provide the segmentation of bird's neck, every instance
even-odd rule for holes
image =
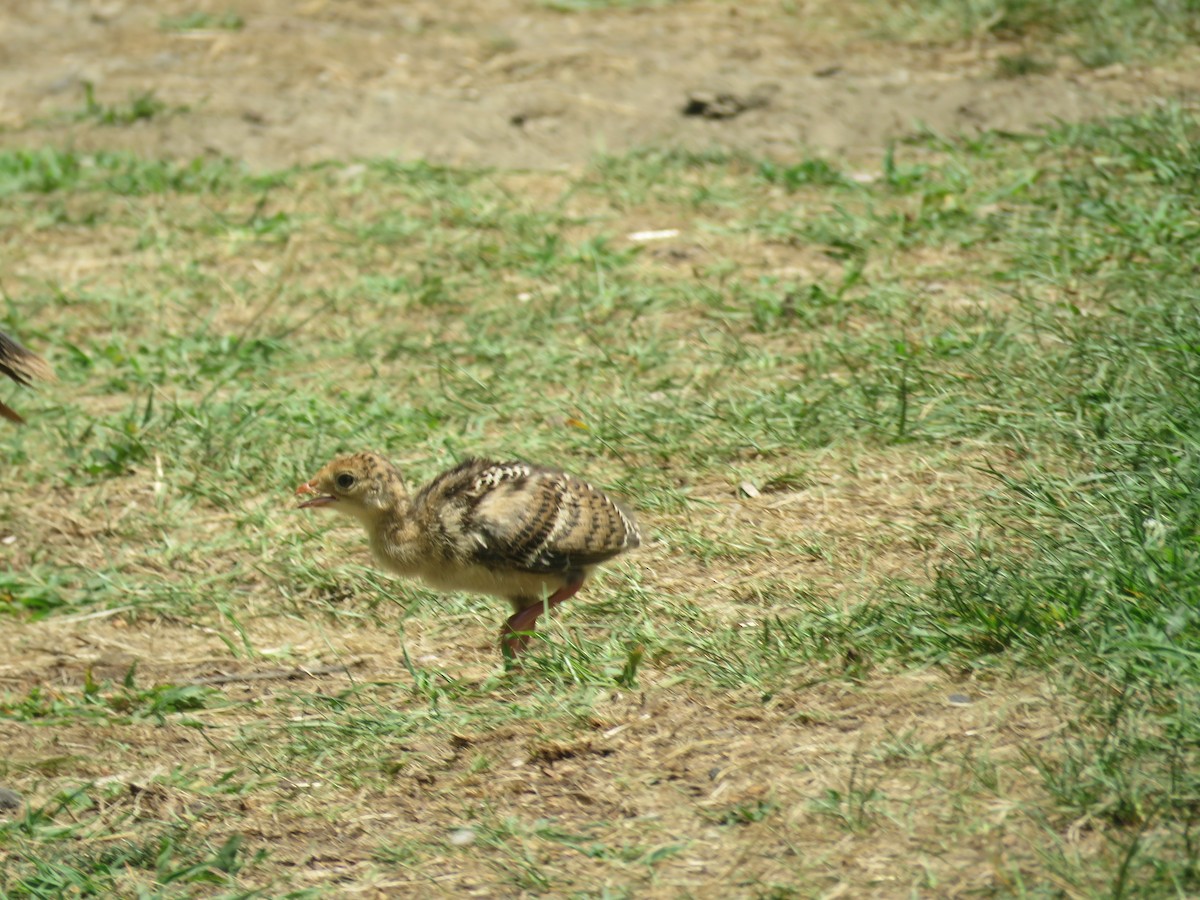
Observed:
[[[409,575],[415,574],[420,567],[424,555],[421,542],[421,532],[415,520],[410,498],[403,492],[393,498],[394,502],[387,506],[373,510],[364,510],[363,524],[368,534],[373,554],[380,563],[400,574]]]

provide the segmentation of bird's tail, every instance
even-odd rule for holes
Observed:
[[[0,331],[0,371],[22,386],[29,386],[34,379],[52,381],[56,379],[55,373],[47,361],[37,354],[30,351],[4,333]],[[15,411],[0,401],[0,417],[16,423],[23,423],[23,418]]]

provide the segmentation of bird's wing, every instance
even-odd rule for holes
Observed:
[[[38,355],[28,350],[4,333],[0,331],[0,372],[7,376],[22,386],[28,386],[35,377],[53,381],[55,375],[48,363]],[[19,424],[24,422],[23,417],[5,404],[0,403],[0,417]]]
[[[47,362],[36,354],[28,350],[5,334],[0,331],[0,372],[23,386],[28,386],[34,378],[53,380],[53,371]]]
[[[491,568],[507,568],[536,573],[567,573],[595,565],[639,544],[640,536],[632,514],[597,488],[567,473],[520,463],[495,464],[479,472],[468,495],[463,524],[475,560]]]

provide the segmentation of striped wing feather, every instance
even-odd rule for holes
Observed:
[[[34,378],[53,379],[53,370],[41,357],[25,348],[0,331],[0,372],[22,386],[28,386]],[[23,423],[24,419],[14,410],[0,402],[0,416],[14,423]]]
[[[41,357],[25,348],[0,331],[0,372],[22,385],[27,387],[34,378],[53,379],[53,373],[49,366]]]
[[[566,473],[521,462],[496,463],[485,460],[469,460],[441,476],[426,489],[448,489],[446,508],[456,510],[449,518],[442,517],[448,531],[460,531],[474,560],[491,568],[550,574],[577,573],[638,545],[638,530],[630,513],[598,489]]]

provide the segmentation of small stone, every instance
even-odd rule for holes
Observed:
[[[12,790],[6,788],[0,787],[0,812],[18,810],[23,806],[23,799],[20,794]]]
[[[973,702],[971,698],[964,694],[955,693],[948,696],[949,704],[962,706],[969,705]]]
[[[458,829],[451,833],[449,840],[450,844],[454,846],[467,846],[475,842],[476,836],[474,831],[468,828]]]
[[[755,485],[748,481],[744,481],[740,483],[739,488],[743,495],[749,498],[756,498],[760,496],[760,492]]]
[[[336,178],[338,181],[343,183],[356,180],[365,175],[367,171],[366,165],[361,163],[357,163],[346,166],[337,173]]]
[[[747,93],[737,93],[727,90],[693,90],[688,93],[686,102],[681,111],[683,115],[714,119],[729,119],[737,116],[746,111],[768,106],[779,91],[779,84],[761,84]]]
[[[629,240],[641,242],[650,241],[663,240],[679,236],[679,229],[673,228],[644,230],[633,232],[628,235]]]

